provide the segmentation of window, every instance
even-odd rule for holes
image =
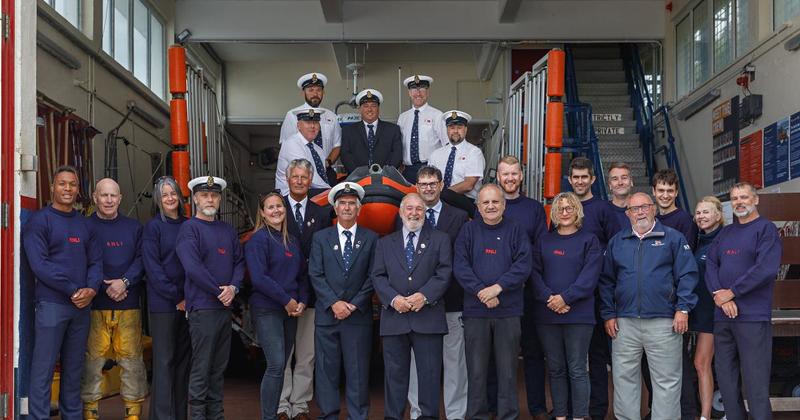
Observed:
[[[707,1],[702,1],[693,11],[693,59],[694,87],[698,86],[710,78],[711,71],[710,48],[711,43],[709,14],[708,12]]]
[[[733,0],[714,0],[714,71],[718,72],[727,66],[733,61],[734,49],[733,6]]]
[[[81,18],[80,20],[81,12],[81,0],[46,0],[44,1],[53,8],[70,23],[77,28],[81,30]]]
[[[103,0],[103,40],[102,44],[103,50],[111,56],[121,65],[133,73],[136,78],[151,89],[159,97],[164,98],[165,52],[164,26],[162,22],[144,0]]]
[[[758,39],[758,13],[760,0],[701,0],[675,26],[676,70],[676,90],[679,97],[687,94],[708,80],[714,75],[726,69],[737,59],[750,51]],[[777,16],[777,3],[786,4],[792,2],[798,6],[795,14],[800,14],[800,0],[775,0]]]
[[[758,36],[758,28],[757,21],[759,0],[736,0],[736,57],[740,57],[753,47]]]
[[[800,0],[774,0],[774,9],[773,30],[777,29],[777,28],[800,14]]]
[[[677,76],[677,91],[679,97],[689,93],[692,88],[692,24],[691,17],[687,16],[676,26]]]

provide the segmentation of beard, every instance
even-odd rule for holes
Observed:
[[[422,226],[424,222],[424,219],[410,220],[412,219],[403,219],[403,222],[406,228],[410,231],[415,231],[419,230]]]
[[[306,102],[313,107],[318,107],[321,103],[322,98],[317,96],[311,97],[306,96]]]
[[[208,217],[212,217],[216,215],[218,211],[217,207],[209,206],[205,207],[200,210],[202,214]]]
[[[755,211],[755,206],[745,206],[745,210],[743,211],[738,211],[734,210],[733,212],[735,216],[741,218],[741,217],[745,217],[749,215]]]

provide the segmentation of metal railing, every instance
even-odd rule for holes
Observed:
[[[564,108],[567,133],[562,151],[582,154],[592,161],[596,178],[595,182],[592,187],[593,194],[604,200],[608,199],[601,156],[599,150],[598,139],[594,130],[591,105],[580,101],[572,49],[570,45],[566,44],[564,49],[566,54],[565,71],[565,93],[567,101]]]
[[[662,152],[665,157],[667,167],[674,170],[678,176],[679,189],[678,206],[688,211],[689,204],[675,144],[675,140],[670,121],[668,108],[662,105],[654,112],[654,104],[651,97],[639,53],[638,45],[634,44],[623,44],[623,56],[633,110],[648,176],[651,182],[657,170],[656,156]],[[656,144],[656,134],[659,123],[663,124],[666,134],[667,143],[659,147]],[[656,116],[660,116],[662,121],[656,121]]]

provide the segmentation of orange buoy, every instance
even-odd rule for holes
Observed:
[[[187,146],[189,143],[188,132],[187,109],[187,103],[185,99],[172,99],[170,102],[170,114],[171,136],[171,142],[173,146]]]
[[[169,72],[169,83],[170,93],[175,94],[183,94],[187,92],[186,73],[186,53],[185,48],[179,45],[171,45],[168,50]]]
[[[552,148],[560,148],[563,144],[563,130],[564,104],[561,102],[548,102],[546,109],[545,140],[545,146]]]
[[[189,164],[190,166],[189,153],[184,150],[182,151],[174,151],[171,153],[172,163],[172,170],[173,176],[183,192],[184,197],[190,197],[190,192],[188,187],[189,177]]]
[[[545,198],[550,199],[554,198],[560,191],[562,168],[562,154],[558,152],[550,152],[545,155],[544,189],[543,194]]]
[[[559,49],[553,49],[548,53],[547,66],[547,96],[554,97],[562,97],[565,93],[565,52]]]

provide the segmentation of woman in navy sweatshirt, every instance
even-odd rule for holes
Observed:
[[[595,235],[581,228],[584,214],[582,205],[575,193],[560,193],[554,200],[550,216],[554,229],[544,235],[534,249],[533,281],[534,293],[539,304],[535,308],[534,316],[537,321],[537,328],[548,365],[553,406],[553,413],[558,420],[566,419],[570,393],[572,401],[572,415],[575,420],[588,417],[590,386],[586,364],[591,336],[596,322],[594,308],[594,291],[597,285],[602,264],[602,254],[598,239]]]
[[[260,392],[262,416],[264,420],[276,418],[280,396],[283,385],[284,370],[294,343],[298,317],[302,315],[308,300],[309,286],[305,264],[297,239],[288,233],[285,207],[283,198],[278,192],[271,192],[260,199],[258,219],[254,233],[245,246],[245,257],[253,288],[250,303],[258,340],[263,350],[267,365],[261,384]]]
[[[191,344],[185,310],[184,292],[183,288],[185,277],[184,270],[176,253],[176,240],[181,223],[186,220],[183,214],[184,200],[179,187],[172,177],[166,176],[159,179],[155,185],[153,195],[159,213],[145,226],[142,241],[142,256],[146,274],[148,304],[151,334],[153,341],[153,377],[151,393],[150,419],[183,419],[187,418],[188,383],[191,354]]]
[[[711,419],[712,404],[714,389],[714,379],[712,369],[712,363],[714,351],[713,340],[714,301],[706,285],[704,278],[706,266],[706,255],[711,245],[724,224],[722,205],[718,199],[712,196],[705,196],[697,203],[695,211],[695,222],[699,231],[696,248],[694,252],[699,272],[699,281],[694,292],[698,297],[698,303],[692,310],[689,317],[689,330],[697,333],[697,341],[693,361],[698,379],[698,384],[701,407],[701,420]],[[684,380],[684,386],[688,383]]]

